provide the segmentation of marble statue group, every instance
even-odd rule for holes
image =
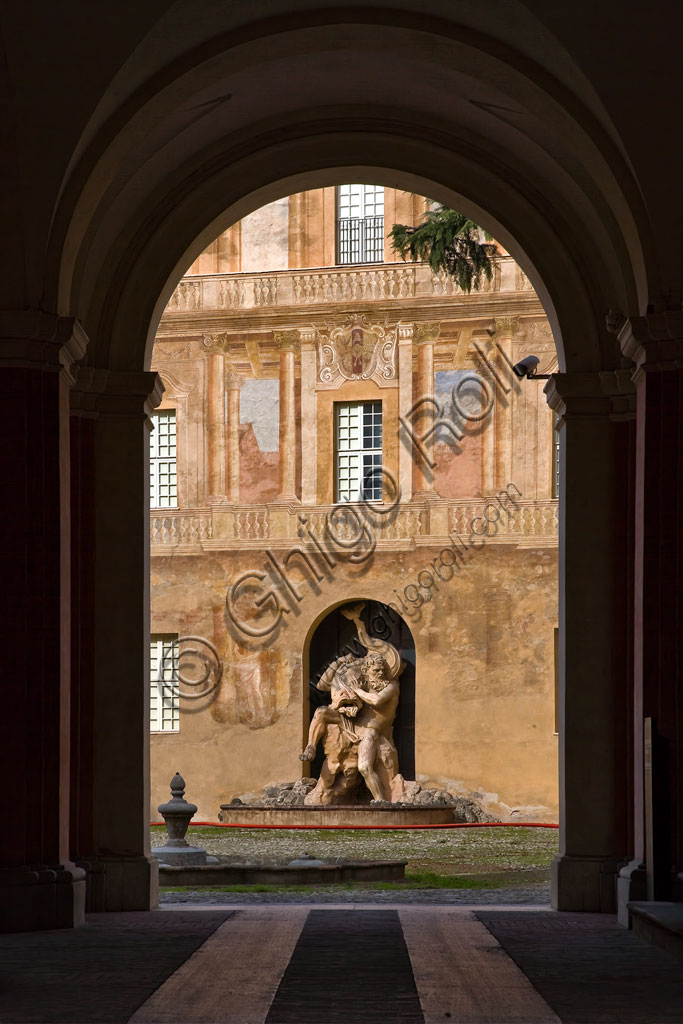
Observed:
[[[364,782],[374,802],[401,802],[405,795],[405,782],[399,771],[397,751],[393,741],[393,725],[399,701],[399,675],[404,667],[397,649],[387,642],[368,635],[361,617],[364,607],[362,603],[341,612],[355,624],[359,639],[369,652],[363,657],[346,654],[332,661],[317,683],[317,689],[331,693],[331,704],[318,708],[312,718],[307,745],[300,756],[302,761],[312,761],[322,740],[325,758],[317,784],[305,798],[307,805],[353,804]]]

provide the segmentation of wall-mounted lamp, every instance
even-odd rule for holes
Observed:
[[[552,374],[538,374],[534,372],[540,361],[535,355],[529,355],[513,366],[513,371],[517,377],[531,379],[550,379]]]

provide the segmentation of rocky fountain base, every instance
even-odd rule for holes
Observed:
[[[372,802],[326,806],[304,804],[305,798],[315,785],[315,779],[302,779],[294,783],[274,784],[266,786],[261,794],[246,794],[222,805],[218,817],[223,824],[257,827],[277,826],[295,828],[311,827],[316,828],[355,827],[397,828],[495,820],[473,800],[455,796],[443,790],[432,789],[424,790],[416,783],[406,783],[406,800],[399,803]]]

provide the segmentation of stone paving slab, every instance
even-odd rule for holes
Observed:
[[[492,911],[476,911],[476,915],[529,979],[564,1024],[683,1024],[683,974],[680,963],[666,952],[646,943],[618,924],[614,916],[583,913]]]
[[[141,1004],[224,922],[236,912],[211,909],[201,913],[164,914],[152,912],[92,914],[81,928],[6,935],[0,935],[0,1021],[4,1024],[124,1024]]]
[[[231,915],[183,965],[140,1007],[131,1020],[131,1024],[243,1024],[262,1024],[287,967],[309,912],[301,907],[243,908]]]
[[[268,1013],[264,1024],[368,1024],[377,1020],[395,1024],[425,1024],[400,920],[396,910],[368,910],[358,913],[347,910],[311,910]]]

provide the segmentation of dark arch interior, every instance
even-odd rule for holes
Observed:
[[[363,618],[368,634],[390,642],[398,649],[405,664],[400,677],[400,700],[394,724],[394,742],[398,752],[400,773],[408,780],[415,779],[415,647],[411,632],[404,620],[391,608],[381,602],[366,601]],[[330,694],[317,689],[316,684],[331,661],[344,654],[351,653],[363,657],[368,651],[358,640],[353,622],[342,615],[342,609],[355,605],[359,601],[350,601],[336,608],[320,622],[311,639],[309,655],[309,720],[319,706],[330,703]],[[311,764],[311,777],[319,778],[324,756],[320,749],[317,756]],[[371,795],[365,790],[368,801]]]

